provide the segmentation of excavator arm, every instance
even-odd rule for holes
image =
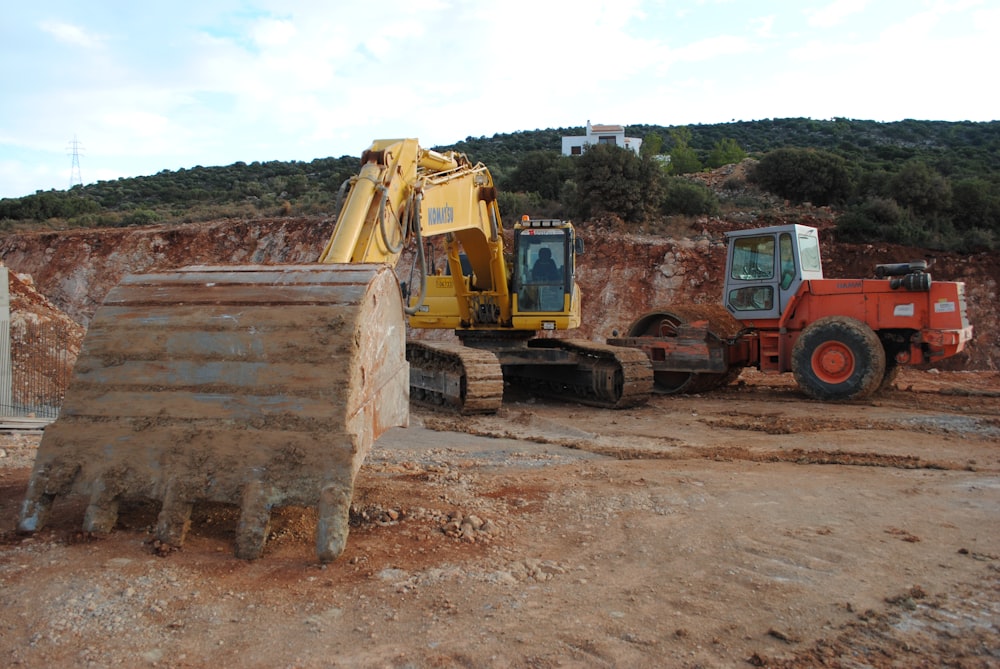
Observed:
[[[421,148],[415,139],[377,140],[362,155],[362,166],[359,174],[352,178],[334,230],[319,259],[320,263],[360,263],[379,262],[395,265],[402,251],[410,242],[414,245],[418,262],[419,286],[414,286],[415,300],[406,309],[411,314],[422,307],[429,272],[424,255],[423,240],[443,236],[451,275],[462,276],[460,254],[464,254],[471,266],[474,282],[456,282],[454,295],[459,313],[475,314],[477,300],[486,296],[500,309],[499,321],[510,323],[511,307],[496,189],[489,171],[483,164],[473,164],[462,154],[451,152],[445,154]]]

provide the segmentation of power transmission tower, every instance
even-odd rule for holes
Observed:
[[[71,152],[72,158],[70,180],[69,187],[71,190],[74,185],[82,185],[82,176],[80,166],[80,158],[82,146],[75,135],[69,146]]]

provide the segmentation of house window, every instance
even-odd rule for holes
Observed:
[[[571,147],[571,155],[582,155],[582,147],[580,146],[575,146]]]
[[[615,136],[599,136],[598,141],[599,144],[608,144],[615,145],[617,144]]]

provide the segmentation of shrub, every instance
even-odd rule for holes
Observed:
[[[146,209],[136,209],[123,215],[120,220],[119,225],[123,227],[148,225],[157,222],[162,218],[154,211]]]
[[[667,182],[666,193],[661,205],[661,209],[664,214],[671,215],[678,214],[691,216],[698,215],[711,215],[719,212],[719,202],[715,195],[707,186],[679,177],[672,177]]]
[[[1000,236],[996,231],[979,228],[973,228],[963,232],[960,251],[964,252],[985,251],[992,251],[1000,247]]]
[[[721,185],[722,190],[732,193],[737,193],[743,190],[747,185],[745,180],[739,177],[733,176],[729,176]]]
[[[653,157],[639,158],[630,150],[607,144],[589,145],[582,155],[575,160],[576,168],[575,179],[579,195],[576,204],[577,212],[582,219],[606,213],[618,215],[628,222],[639,222],[655,212],[661,203],[663,191],[663,175],[658,163]]]
[[[808,202],[822,206],[847,201],[854,189],[854,176],[846,160],[829,152],[809,149],[785,148],[767,153],[749,174],[750,179],[770,192],[797,203]]]
[[[907,218],[906,212],[892,199],[877,197],[866,199],[863,203],[851,207],[837,219],[836,236],[838,240],[846,242],[868,242],[881,240],[886,238],[887,231],[903,224]]]
[[[889,193],[901,205],[910,209],[918,214],[928,214],[946,211],[951,205],[951,186],[947,179],[921,161],[914,160],[906,163],[889,181]]]

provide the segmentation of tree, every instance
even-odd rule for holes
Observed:
[[[663,146],[663,138],[661,134],[653,132],[645,134],[640,149],[641,157],[653,156],[661,154]]]
[[[734,139],[724,138],[715,143],[712,150],[709,155],[708,160],[709,167],[716,168],[731,164],[738,163],[746,158],[746,153]]]
[[[294,198],[302,196],[308,191],[310,186],[307,176],[303,174],[296,174],[289,176],[285,188],[285,189],[289,196]]]
[[[526,154],[511,173],[505,185],[505,189],[525,193],[538,193],[543,199],[552,200],[558,199],[564,182],[572,176],[573,170],[572,159],[560,155],[556,152],[550,151],[534,151]]]
[[[962,179],[952,185],[952,216],[956,229],[967,230],[978,228],[1000,232],[1000,197],[993,193],[989,183],[982,179]]]
[[[846,160],[834,154],[822,150],[786,148],[767,152],[748,177],[763,188],[782,197],[799,203],[808,202],[821,206],[846,202],[853,193],[855,180],[852,170]]]
[[[910,160],[890,179],[889,186],[890,194],[900,205],[906,207],[919,214],[931,214],[945,211],[950,207],[952,194],[950,184],[947,179],[922,161]]]
[[[663,176],[659,166],[653,158],[641,159],[630,150],[607,144],[589,145],[582,155],[575,160],[576,170],[575,180],[578,196],[575,209],[583,219],[602,213],[613,213],[630,222],[639,222],[655,212],[661,201],[663,192]]]
[[[702,169],[702,165],[695,151],[689,145],[692,135],[690,129],[685,127],[671,129],[670,134],[674,142],[674,146],[670,152],[670,161],[668,169],[671,174],[677,175],[697,172]]]

